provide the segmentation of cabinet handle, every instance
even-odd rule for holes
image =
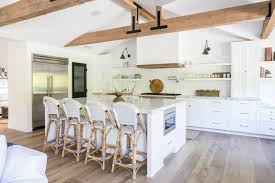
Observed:
[[[249,114],[247,113],[239,113],[243,115],[245,114]]]
[[[249,126],[243,125],[239,125],[242,127],[246,127],[247,128]]]
[[[213,102],[211,103],[217,104],[221,104],[221,102]]]
[[[249,103],[242,102],[239,104],[243,105],[247,105]]]
[[[211,123],[214,124],[221,124],[223,123],[213,122]]]
[[[275,129],[271,128],[269,129],[274,131]]]
[[[217,113],[222,111],[214,110],[211,112],[216,112]]]

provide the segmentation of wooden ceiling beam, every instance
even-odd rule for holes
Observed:
[[[275,25],[275,15],[274,11],[275,7],[275,0],[271,0],[270,9],[270,17],[264,21],[263,29],[261,37],[263,38],[261,39],[265,39],[268,38],[272,31]]]
[[[134,9],[136,9],[136,5],[134,4],[134,0],[119,0],[119,2],[117,2],[127,9],[131,11]],[[155,16],[148,11],[142,7],[143,8],[139,10],[139,14],[144,18],[149,21],[155,21]]]
[[[150,28],[156,26],[156,22],[150,22],[139,24],[138,28],[141,29],[141,33],[126,34],[127,31],[131,30],[131,26],[127,26],[111,29],[94,32],[89,32],[82,35],[65,45],[66,47],[83,45],[88,44],[110,41],[126,39],[137,37],[140,37],[160,34],[190,30],[211,27],[215,26],[219,26],[248,21],[258,20],[265,19],[268,14],[269,10],[269,1],[265,1],[267,2],[263,2],[234,7],[224,9],[189,15],[166,19],[161,20],[161,24],[169,26],[165,29],[153,30]]]
[[[88,2],[93,0],[51,0],[53,1],[47,0],[20,0],[16,2],[4,7],[0,8],[0,27],[32,18],[50,13],[60,10],[75,6],[81,4]]]

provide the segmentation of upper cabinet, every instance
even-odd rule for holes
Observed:
[[[232,73],[231,92],[231,96],[234,97],[254,97],[258,98],[259,96],[259,69],[258,64],[261,59],[262,59],[263,53],[262,49],[258,46],[252,44],[252,45],[245,42],[246,43],[232,43],[231,56],[232,60]]]
[[[167,34],[163,34],[138,38],[137,39],[137,66],[141,66],[139,67],[145,66],[152,67],[153,69],[154,66],[159,67],[163,66],[164,67],[177,67],[177,64],[179,67],[183,66],[183,38],[182,33],[169,33]]]

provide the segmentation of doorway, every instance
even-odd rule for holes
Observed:
[[[82,63],[77,63],[73,62],[72,65],[72,97],[74,98],[78,98],[87,97],[87,65]]]

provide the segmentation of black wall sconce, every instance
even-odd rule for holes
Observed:
[[[208,55],[210,50],[211,50],[209,46],[208,45],[208,40],[206,40],[205,47],[202,54],[204,55]]]
[[[125,48],[122,52],[120,59],[125,59],[124,51],[125,52],[127,53],[127,57],[130,58],[131,56],[129,53],[127,48]]]

